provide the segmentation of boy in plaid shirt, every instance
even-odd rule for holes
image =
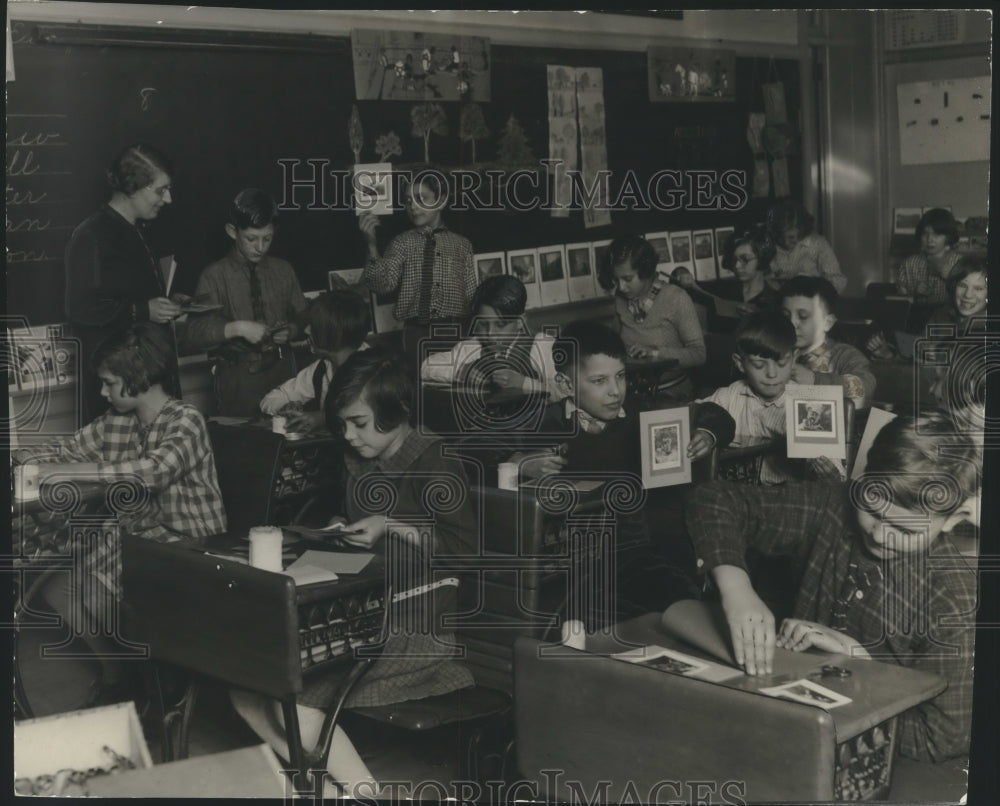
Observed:
[[[915,760],[938,762],[967,754],[970,739],[977,584],[975,562],[960,554],[946,534],[963,519],[977,524],[981,490],[982,453],[973,435],[957,434],[949,416],[935,412],[918,418],[898,417],[880,431],[871,447],[865,472],[850,486],[822,482],[759,488],[716,481],[699,487],[686,503],[686,522],[698,556],[719,590],[731,633],[736,660],[751,674],[771,674],[774,645],[793,651],[818,650],[881,660],[942,675],[949,685],[942,694],[902,714],[897,727],[900,753]],[[774,616],[753,589],[745,558],[749,547],[770,555],[791,557],[797,574],[793,617],[785,620],[776,635]]]
[[[117,527],[100,530],[98,541],[88,550],[82,572],[89,578],[74,581],[70,575],[57,574],[42,592],[45,599],[89,645],[102,664],[104,701],[115,698],[121,683],[121,669],[108,657],[116,644],[101,631],[84,629],[91,619],[101,620],[108,598],[120,596],[120,552],[118,529],[153,540],[197,545],[206,537],[226,530],[226,518],[205,422],[196,408],[168,395],[162,387],[169,373],[172,344],[155,325],[140,323],[102,342],[92,357],[109,410],[71,436],[44,445],[17,450],[11,456],[16,464],[37,464],[39,485],[47,480],[74,478],[105,481],[132,480],[143,488],[134,507],[118,516]],[[101,690],[96,685],[90,706],[98,700]]]

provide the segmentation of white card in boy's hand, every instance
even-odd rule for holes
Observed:
[[[852,699],[804,678],[777,686],[759,689],[760,693],[789,699],[799,702],[820,707],[828,710],[852,702]]]
[[[696,676],[709,668],[709,664],[696,658],[679,652],[655,645],[651,645],[612,655],[614,659],[635,663],[671,673]]]

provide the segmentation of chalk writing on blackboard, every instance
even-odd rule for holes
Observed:
[[[158,90],[154,87],[145,87],[140,90],[141,102],[141,111],[146,112],[150,110],[153,96]]]
[[[68,143],[62,133],[65,129],[66,116],[58,113],[13,113],[7,118],[5,203],[7,207],[5,226],[8,250],[6,257],[8,266],[56,262],[60,261],[68,233],[73,230],[73,222],[63,219],[67,207],[72,207],[67,196],[73,185],[66,180],[71,176]]]

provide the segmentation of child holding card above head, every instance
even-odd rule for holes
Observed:
[[[159,542],[176,542],[197,547],[205,537],[225,532],[227,522],[204,418],[195,407],[170,396],[165,390],[175,359],[172,337],[156,324],[147,322],[134,325],[102,342],[92,357],[109,410],[71,436],[44,445],[13,451],[12,458],[17,464],[37,464],[39,482],[65,478],[109,482],[124,480],[136,482],[145,489],[133,497],[138,506],[117,516],[117,525],[104,529],[84,559],[83,578],[74,582],[70,575],[56,574],[42,592],[44,597],[69,622],[75,633],[84,639],[101,662],[103,678],[94,684],[90,705],[117,700],[124,692],[123,669],[110,656],[117,647],[104,625],[100,632],[86,625],[106,622],[108,596],[120,597],[118,530]]]
[[[524,284],[511,274],[486,277],[476,290],[472,302],[473,319],[471,325],[472,339],[462,341],[449,351],[432,353],[421,364],[421,380],[444,383],[466,382],[474,385],[483,380],[496,388],[547,393],[552,400],[559,397],[552,355],[553,337],[543,333],[533,336],[523,316],[527,297]]]
[[[775,645],[798,652],[809,648],[877,659],[939,674],[949,683],[946,692],[900,716],[896,741],[903,755],[919,760],[938,761],[967,754],[970,732],[975,609],[977,601],[976,569],[956,549],[947,535],[961,521],[975,522],[980,504],[982,455],[974,436],[958,433],[947,415],[933,414],[918,418],[898,417],[884,426],[872,444],[865,471],[851,486],[825,482],[770,488],[712,482],[699,488],[687,501],[686,523],[699,557],[720,592],[737,660],[752,675],[771,673]],[[790,557],[801,575],[796,581],[797,596],[792,614],[776,636],[774,617],[755,591],[747,570],[746,553],[751,548],[768,555]]]
[[[195,298],[208,304],[221,306],[219,310],[190,317],[185,340],[195,349],[209,349],[216,359],[213,369],[219,414],[250,417],[257,414],[261,398],[272,388],[295,374],[294,356],[285,344],[299,332],[295,320],[307,305],[293,268],[285,261],[268,255],[274,235],[278,212],[276,202],[263,190],[248,188],[237,194],[232,203],[225,231],[234,244],[228,255],[205,269],[199,279]]]
[[[653,246],[640,236],[617,237],[608,247],[604,263],[599,268],[598,280],[604,289],[616,289],[615,306],[621,337],[627,347],[627,357],[635,359],[675,358],[678,362],[677,369],[665,372],[659,381],[658,394],[676,400],[689,400],[693,393],[693,384],[686,370],[703,365],[707,355],[702,329],[690,296],[657,273],[658,258]]]
[[[365,338],[371,329],[371,314],[369,302],[357,293],[345,290],[335,290],[320,295],[312,300],[305,314],[305,334],[309,342],[311,352],[318,358],[294,377],[266,394],[260,404],[261,411],[267,415],[282,415],[287,418],[286,429],[292,433],[307,433],[325,428],[324,405],[330,381],[337,368],[353,353],[365,347]]]
[[[378,347],[353,353],[336,371],[327,394],[325,413],[330,431],[343,436],[348,477],[346,516],[350,523],[340,540],[353,546],[385,554],[387,578],[396,593],[438,580],[430,571],[433,557],[477,553],[478,545],[477,521],[465,491],[466,482],[461,463],[444,455],[440,438],[421,434],[412,424],[414,381],[406,361],[398,351]],[[432,592],[400,600],[391,612],[388,638],[382,655],[347,696],[347,706],[375,706],[439,695],[473,685],[471,673],[457,661],[451,637],[438,627],[443,613],[457,609],[456,586],[443,585]],[[341,680],[340,676],[312,680],[298,698],[298,714],[305,746],[312,746]],[[235,706],[257,732],[285,753],[279,703],[245,692],[233,692]],[[372,776],[344,732],[337,727],[327,769],[352,794],[360,783],[373,783]],[[429,512],[427,501],[447,501],[458,503]],[[391,509],[387,512],[385,485],[392,486]]]
[[[433,322],[455,322],[467,316],[476,285],[472,245],[469,240],[453,232],[444,225],[442,214],[448,203],[448,183],[443,173],[427,169],[418,172],[407,190],[405,207],[413,228],[393,238],[380,257],[375,234],[380,219],[368,210],[359,215],[359,226],[367,243],[368,259],[362,277],[373,292],[384,294],[399,291],[393,314],[397,320],[404,323],[403,348],[407,356],[413,358],[415,369],[420,339],[427,335]]]
[[[598,478],[632,478],[640,486],[641,458],[639,418],[626,410],[625,347],[619,335],[597,322],[577,322],[566,327],[553,348],[562,400],[547,407],[539,430],[546,435],[566,434],[565,439],[551,435],[554,449],[524,449],[509,459],[519,465],[521,479],[537,479],[553,473],[591,474]],[[697,589],[681,568],[657,555],[651,540],[646,511],[617,513],[616,557],[619,564],[618,619],[663,608],[676,599],[697,595]],[[685,451],[690,462],[708,455],[715,444],[726,445],[732,437],[733,419],[717,406],[710,403],[698,406],[692,413],[693,438]],[[665,550],[660,553],[673,559],[676,552]]]
[[[867,409],[875,389],[876,379],[864,354],[853,346],[833,341],[826,335],[835,323],[838,294],[829,281],[820,277],[799,276],[791,279],[782,286],[779,293],[782,311],[790,319],[795,330],[797,354],[792,371],[792,380],[797,383],[811,385],[839,385],[844,387],[844,396],[852,400],[856,410]]]

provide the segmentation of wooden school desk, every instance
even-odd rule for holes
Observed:
[[[566,800],[576,786],[589,793],[602,786],[601,799],[616,803],[633,787],[636,802],[665,802],[672,799],[710,803],[851,800],[886,797],[890,779],[896,715],[942,692],[947,683],[938,676],[890,664],[819,653],[795,653],[776,648],[773,675],[752,677],[741,674],[715,683],[597,655],[655,643],[697,657],[712,659],[661,630],[658,612],[617,625],[617,636],[603,635],[587,641],[588,653],[559,647],[554,655],[538,641],[522,637],[515,646],[515,713],[517,762],[522,776],[539,783],[539,797]],[[810,676],[827,664],[851,671],[850,677],[809,677],[823,686],[851,698],[851,703],[828,710],[758,693],[759,689]]]
[[[354,664],[356,647],[374,644],[381,633],[385,608],[385,566],[379,553],[356,575],[342,575],[335,581],[297,586],[291,576],[265,571],[209,553],[127,536],[122,539],[123,610],[132,628],[129,637],[148,644],[151,657],[281,701],[293,770],[325,769],[325,753],[303,749],[295,704],[305,675],[340,668],[353,681],[366,664]],[[188,692],[181,717],[178,756],[186,756],[186,735],[196,696],[195,687]]]

